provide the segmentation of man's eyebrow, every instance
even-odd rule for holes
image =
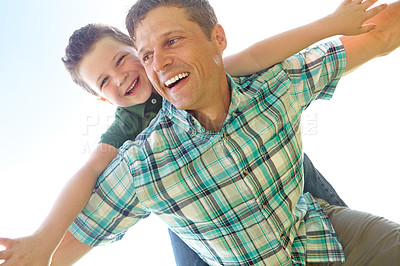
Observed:
[[[183,31],[179,29],[174,29],[176,30],[171,30],[167,32],[163,33],[158,36],[157,35],[157,39],[165,39],[172,35],[176,33],[182,33]],[[138,50],[137,54],[140,55],[147,49],[142,47]],[[136,40],[136,47],[137,45],[137,38]]]
[[[142,53],[143,54],[146,49],[147,48],[140,48],[137,52],[138,57],[141,57]],[[140,61],[140,58],[139,59]]]

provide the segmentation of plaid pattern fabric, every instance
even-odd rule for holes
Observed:
[[[120,154],[98,180],[95,190],[87,206],[71,226],[70,231],[82,242],[89,245],[98,245],[120,239],[126,230],[139,220],[153,213],[157,215],[210,265],[304,265],[308,262],[344,261],[342,248],[326,215],[309,194],[302,195],[302,147],[300,122],[302,111],[316,98],[327,99],[331,97],[339,79],[344,72],[346,61],[344,49],[338,40],[314,48],[294,56],[270,69],[249,76],[229,79],[232,92],[232,101],[227,118],[220,132],[207,132],[187,111],[178,110],[165,101],[163,108],[147,129],[132,142],[126,142],[120,150]]]

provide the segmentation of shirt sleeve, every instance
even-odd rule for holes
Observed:
[[[125,145],[120,149],[120,153],[98,179],[92,195],[84,209],[77,217],[70,227],[69,230],[76,239],[85,244],[91,246],[96,246],[111,243],[121,239],[127,230],[134,225],[137,221],[150,215],[150,213],[141,205],[136,196],[132,176],[129,165],[123,155],[126,150],[124,147],[129,145]]]
[[[344,48],[340,40],[334,40],[334,41],[319,45],[306,51],[293,56],[283,62],[282,65],[293,85],[293,91],[291,92],[299,104],[305,108],[315,99],[330,99],[333,95],[340,78],[342,77],[346,68],[346,56]]]

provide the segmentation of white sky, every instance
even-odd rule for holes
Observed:
[[[114,107],[99,102],[71,82],[60,60],[69,37],[75,29],[92,22],[99,22],[114,25],[125,31],[124,25],[125,13],[135,1],[75,0],[54,1],[46,0],[2,0],[0,12],[1,89],[0,94],[1,139],[0,160],[0,236],[17,237],[32,233],[44,219],[65,182],[82,165],[97,142],[100,135],[112,121]],[[400,174],[398,170],[400,146],[398,120],[398,100],[400,96],[398,79],[399,73],[395,65],[400,59],[400,52],[396,51],[387,57],[376,59],[342,79],[333,100],[314,103],[305,115],[304,148],[316,166],[334,186],[340,195],[352,208],[381,215],[400,223],[398,191]],[[236,52],[259,40],[317,19],[333,11],[341,1],[295,0],[270,1],[256,0],[210,0],[228,37],[228,47],[226,54]],[[165,226],[155,217],[150,217],[131,229],[124,240],[118,243],[96,249],[76,265],[133,265],[132,261],[137,261],[136,265],[175,265]]]

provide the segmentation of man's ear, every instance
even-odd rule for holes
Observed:
[[[220,24],[216,24],[213,30],[213,35],[215,38],[217,44],[221,53],[226,49],[227,45],[227,41],[224,29],[223,28]]]

